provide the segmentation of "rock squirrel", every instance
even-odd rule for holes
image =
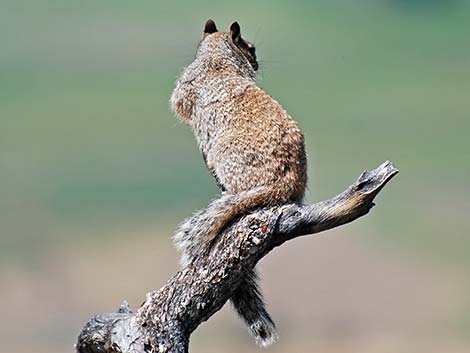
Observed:
[[[185,68],[178,80],[170,101],[171,107],[183,121],[191,126],[206,164],[222,192],[222,196],[181,224],[173,239],[182,253],[181,265],[185,266],[209,250],[213,241],[225,226],[229,224],[234,218],[259,206],[273,205],[291,201],[301,201],[304,195],[307,179],[304,140],[302,133],[294,121],[278,102],[255,84],[258,65],[254,44],[241,38],[240,25],[235,21],[228,32],[219,32],[213,20],[208,20],[205,24],[203,35],[199,43],[194,61]],[[265,308],[257,282],[257,274],[253,271],[247,274],[231,299],[234,307],[247,324],[251,333],[259,345],[268,346],[277,339],[276,327]]]

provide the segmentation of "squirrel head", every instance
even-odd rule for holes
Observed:
[[[202,38],[199,44],[196,57],[210,57],[212,61],[217,60],[225,61],[229,60],[236,64],[242,71],[251,71],[249,76],[254,76],[254,71],[258,71],[258,64],[256,56],[256,50],[254,44],[251,42],[242,38],[240,26],[237,22],[233,22],[229,32],[219,32],[214,21],[210,19],[208,19],[205,24]]]

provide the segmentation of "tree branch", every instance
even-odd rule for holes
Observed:
[[[188,352],[189,339],[191,334],[202,322],[207,320],[229,300],[246,272],[252,270],[258,261],[274,248],[291,239],[304,235],[316,233],[348,223],[368,213],[374,205],[373,200],[385,185],[399,171],[388,161],[373,170],[363,172],[357,180],[342,193],[331,199],[311,205],[292,203],[270,207],[259,208],[234,220],[217,238],[208,256],[199,259],[191,265],[175,274],[160,290],[148,293],[145,301],[134,315],[126,303],[121,306],[117,313],[97,315],[88,322],[79,335],[76,347],[78,353],[98,353],[128,352],[137,353],[150,352],[181,353]]]

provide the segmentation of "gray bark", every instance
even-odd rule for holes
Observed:
[[[385,185],[399,171],[388,161],[371,171],[364,171],[357,180],[342,193],[331,199],[310,205],[291,203],[270,207],[262,207],[246,215],[242,215],[225,228],[214,243],[209,255],[199,259],[191,265],[175,274],[161,289],[148,293],[144,302],[134,314],[125,302],[117,313],[96,315],[85,325],[80,334],[76,347],[77,353],[148,352],[162,352],[181,353],[188,352],[189,339],[191,334],[202,322],[207,320],[228,301],[246,272],[252,270],[259,260],[276,247],[291,239],[304,235],[313,234],[348,223],[368,213],[374,205],[373,201],[375,197]]]

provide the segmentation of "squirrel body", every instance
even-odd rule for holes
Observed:
[[[307,180],[304,138],[297,125],[277,101],[256,85],[256,71],[258,67],[254,44],[241,38],[239,23],[233,22],[229,32],[218,32],[213,21],[207,20],[204,30],[203,37],[198,46],[195,60],[185,68],[177,82],[170,101],[171,107],[181,119],[191,126],[206,164],[223,193],[221,197],[183,223],[175,235],[176,244],[182,252],[183,267],[209,250],[213,241],[225,226],[229,224],[234,218],[259,206],[273,205],[289,201],[301,201],[304,195]],[[249,274],[232,298],[232,303],[250,327],[250,331],[261,345],[266,346],[273,342],[277,336],[274,324],[265,309],[257,284],[257,277],[254,272]]]

